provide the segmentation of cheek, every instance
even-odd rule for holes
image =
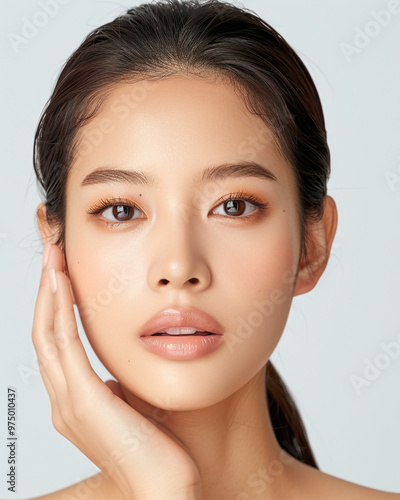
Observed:
[[[228,278],[225,288],[227,292],[232,291],[232,295],[236,295],[239,300],[237,307],[245,302],[250,303],[257,299],[271,298],[275,300],[275,296],[282,295],[290,295],[300,250],[299,234],[295,227],[282,211],[281,216],[276,216],[265,224],[265,230],[255,229],[246,233],[240,240],[236,239],[231,252],[226,252],[225,257],[221,261],[217,273],[222,269],[222,276]]]
[[[77,304],[84,316],[91,317],[90,311],[94,309],[97,313],[105,311],[112,304],[118,301],[118,297],[123,297],[127,290],[140,280],[143,273],[143,264],[140,260],[138,249],[140,245],[122,244],[117,235],[105,237],[105,231],[91,223],[86,222],[80,213],[71,210],[67,213],[65,237],[69,273]]]
[[[71,283],[82,324],[88,339],[100,358],[102,349],[113,349],[112,345],[117,333],[121,341],[124,335],[129,336],[137,325],[135,319],[136,308],[140,309],[140,298],[143,294],[143,284],[145,279],[144,264],[134,255],[135,249],[128,245],[124,247],[115,244],[113,238],[106,239],[97,231],[92,230],[89,226],[81,229],[77,226],[69,228],[67,224],[66,239],[66,252]]]
[[[299,236],[295,225],[291,224],[282,211],[282,216],[270,220],[264,231],[249,232],[241,245],[236,244],[234,252],[220,265],[225,266],[224,276],[228,278],[224,286],[224,298],[232,314],[229,323],[229,332],[227,345],[229,354],[245,359],[254,364],[254,374],[265,363],[279,341],[287,320],[293,296],[294,279],[300,249]]]

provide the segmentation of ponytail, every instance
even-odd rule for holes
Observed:
[[[281,447],[296,459],[318,469],[318,467],[308,440],[307,434],[299,412],[290,393],[276,370],[270,361],[268,361],[266,375],[266,389],[268,405],[271,421],[275,435]]]

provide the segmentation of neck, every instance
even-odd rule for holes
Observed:
[[[162,425],[182,442],[186,450],[198,466],[202,479],[204,500],[232,498],[243,500],[257,497],[268,499],[284,498],[290,483],[291,465],[295,460],[282,449],[276,439],[272,426],[267,405],[265,390],[265,367],[255,377],[228,398],[210,407],[189,411],[165,411],[165,418],[161,418]],[[128,403],[145,416],[154,415],[154,407],[146,402],[129,393],[125,393]]]

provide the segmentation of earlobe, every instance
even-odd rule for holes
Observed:
[[[338,218],[336,204],[332,197],[326,195],[324,201],[324,214],[320,221],[311,223],[308,227],[308,237],[306,242],[307,254],[307,259],[302,257],[294,290],[294,295],[300,295],[306,293],[314,288],[326,268],[329,258],[333,241],[336,231]]]

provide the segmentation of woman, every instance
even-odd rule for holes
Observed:
[[[337,225],[336,205],[326,190],[330,161],[323,115],[318,93],[304,64],[276,31],[254,14],[224,2],[170,1],[142,5],[92,32],[66,63],[40,122],[35,139],[34,165],[47,199],[38,208],[37,219],[44,244],[43,272],[35,310],[33,337],[41,373],[51,401],[53,425],[103,471],[99,475],[43,498],[84,498],[187,499],[284,499],[390,498],[399,496],[355,485],[319,471],[294,402],[268,360],[283,333],[293,297],[308,292],[315,286],[326,267]],[[84,329],[98,357],[117,381],[103,383],[90,366],[77,333],[73,304],[78,308]]]

